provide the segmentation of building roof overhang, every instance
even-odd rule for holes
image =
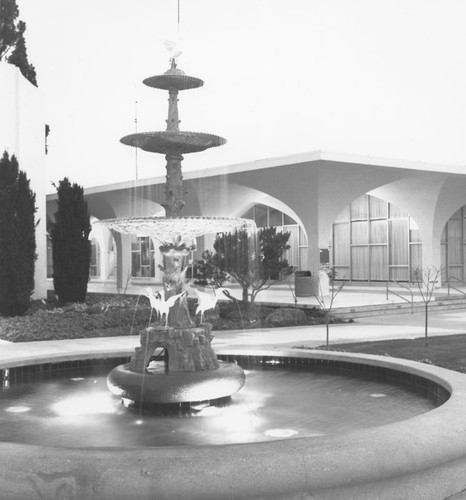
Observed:
[[[359,165],[363,167],[381,167],[402,169],[414,172],[434,172],[461,175],[466,175],[466,165],[451,165],[408,160],[384,158],[336,152],[318,150],[316,151],[256,160],[248,162],[209,168],[201,170],[188,170],[182,173],[185,180],[195,180],[219,177],[223,177],[244,172],[249,172],[275,168],[291,168],[296,165],[307,164],[326,162],[330,168],[332,164],[340,166],[346,164],[355,166]],[[160,185],[165,183],[165,176],[152,177],[84,188],[85,195],[93,195],[101,193],[138,188],[150,185]],[[56,193],[47,195],[48,200],[56,199]]]

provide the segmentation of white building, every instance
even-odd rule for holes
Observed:
[[[466,282],[466,200],[466,168],[332,153],[318,151],[310,153],[256,161],[184,174],[185,202],[184,215],[254,217],[258,226],[276,226],[292,232],[288,260],[297,268],[310,270],[316,275],[322,262],[330,262],[340,278],[360,282],[411,281],[414,268],[434,266],[442,270],[444,281],[450,278]],[[115,235],[101,228],[92,232],[94,256],[91,271],[92,279],[104,282],[115,282],[120,288],[129,279],[135,284],[141,281],[161,281],[158,269],[158,244],[146,238]],[[92,217],[100,219],[122,216],[164,215],[164,176],[85,189],[85,194]],[[50,216],[56,211],[55,194],[47,197],[47,211]],[[212,240],[207,239],[198,243],[198,255]]]
[[[47,292],[46,273],[47,265],[46,254],[46,197],[44,176],[45,172],[45,134],[44,101],[41,91],[27,80],[16,66],[0,61],[0,155],[6,150],[10,155],[15,155],[18,160],[20,169],[26,172],[30,182],[30,186],[36,195],[36,218],[37,224],[36,233],[37,259],[35,265],[35,287],[33,295],[33,299],[44,298]]]

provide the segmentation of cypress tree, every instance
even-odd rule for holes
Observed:
[[[53,277],[55,293],[61,303],[74,302],[84,302],[86,297],[91,254],[91,246],[88,237],[91,230],[90,218],[87,203],[84,199],[83,188],[76,183],[71,184],[67,177],[59,182],[57,190],[58,196],[58,206],[51,234],[53,261]]]
[[[34,288],[34,268],[36,256],[35,225],[34,215],[36,211],[35,202],[35,194],[30,188],[30,183],[25,173],[19,169],[18,161],[14,155],[10,157],[6,151],[0,161],[0,314],[7,316],[22,315],[27,311]]]

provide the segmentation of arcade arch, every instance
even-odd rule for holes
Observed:
[[[453,281],[466,282],[466,204],[451,216],[446,223],[443,229],[441,237],[441,260],[442,282]]]
[[[254,220],[258,228],[269,227],[275,227],[277,231],[290,233],[290,238],[288,242],[290,246],[285,255],[285,257],[290,265],[297,269],[301,269],[307,261],[307,251],[308,245],[307,236],[301,225],[293,218],[288,214],[268,205],[256,203],[243,213],[241,217]]]
[[[419,229],[413,218],[392,203],[371,195],[366,194],[350,202],[337,217],[332,226],[329,254],[330,258],[330,266],[340,279],[369,282],[394,280],[399,281],[412,281],[414,277],[414,270],[422,266],[422,243]]]

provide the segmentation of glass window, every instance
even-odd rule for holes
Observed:
[[[297,223],[294,219],[287,215],[288,214],[283,213],[284,221],[284,225],[297,225]]]
[[[242,216],[244,218],[249,218],[254,220],[258,228],[269,227],[275,227],[279,231],[285,231],[291,233],[289,243],[291,247],[287,252],[287,259],[292,265],[299,268],[302,262],[306,262],[304,255],[306,255],[308,242],[305,234],[294,219],[277,209],[261,204],[256,204],[245,212]]]
[[[100,259],[99,257],[100,255],[99,246],[96,240],[93,238],[90,243],[91,248],[90,271],[90,277],[99,277],[100,275],[100,268],[99,263]]]
[[[351,224],[351,244],[356,245],[368,245],[368,225],[367,221],[358,221]]]
[[[389,243],[390,249],[390,265],[408,265],[408,225],[406,220],[392,220],[389,225],[390,231]]]
[[[351,247],[351,278],[355,280],[367,280],[368,278],[367,266],[369,254],[369,247],[365,246],[361,247]]]
[[[380,280],[386,281],[388,278],[388,254],[386,245],[375,246],[370,246],[370,279],[375,281]]]
[[[263,205],[256,205],[255,208],[255,215],[254,219],[257,227],[266,227],[268,226],[267,215],[267,207]]]
[[[350,205],[347,205],[338,215],[336,219],[336,221],[349,221],[350,219]]]
[[[401,281],[408,281],[409,279],[409,270],[408,266],[403,267],[399,267],[393,266],[391,267],[390,268],[389,278],[390,280]]]
[[[422,244],[414,244],[410,246],[410,260],[411,274],[411,278],[410,276],[411,281],[416,281],[415,271],[422,268]]]
[[[369,202],[370,218],[373,219],[387,218],[388,212],[388,203],[385,201],[373,196],[369,196]]]
[[[349,224],[344,223],[334,224],[333,237],[333,262],[335,266],[349,266],[350,262],[350,243]]]
[[[131,273],[133,277],[155,277],[155,258],[154,245],[152,239],[148,237],[134,237],[132,241],[131,248],[132,248],[131,255],[132,268]]]
[[[108,255],[108,278],[111,279],[116,277],[117,271],[117,253],[115,241],[111,238]]]
[[[269,226],[282,226],[283,224],[283,213],[273,208],[269,207]]]
[[[368,195],[364,195],[354,200],[351,204],[351,220],[365,219],[369,218],[368,217]]]
[[[400,218],[406,218],[407,216],[407,214],[405,213],[395,205],[389,204],[389,216],[391,219]]]
[[[53,276],[53,261],[52,242],[51,238],[47,233],[47,278],[52,278]]]
[[[463,245],[462,224],[462,220],[458,219],[450,219],[448,222],[448,261],[449,267],[457,265],[462,265],[462,249]]]
[[[388,279],[409,280],[409,271],[411,259],[415,262],[419,261],[422,248],[420,231],[414,220],[408,217],[406,213],[384,200],[368,195],[364,195],[354,200],[337,217],[333,225],[333,240],[329,245],[332,249],[333,266],[335,270],[345,266],[349,266],[351,279],[358,280],[384,281]],[[417,248],[410,248],[414,243]]]
[[[387,230],[388,232],[387,225],[387,220],[375,220],[370,222],[370,244],[376,244],[387,243],[387,236],[388,238]]]

